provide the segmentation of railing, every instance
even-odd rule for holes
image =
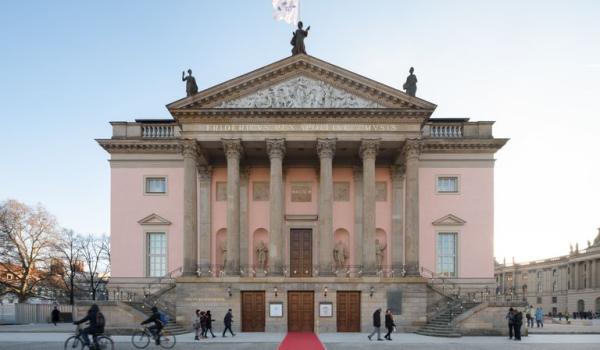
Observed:
[[[142,138],[171,138],[175,137],[175,125],[171,124],[141,124],[141,130]]]
[[[447,124],[445,125],[431,125],[431,138],[463,138],[463,124]]]
[[[258,265],[241,265],[239,272],[234,274],[230,272],[221,264],[216,265],[212,264],[207,264],[198,266],[196,273],[198,277],[225,277],[234,275],[248,277],[265,277],[272,276],[295,277],[320,277],[327,276],[348,277],[375,276],[385,278],[402,277],[406,276],[406,270],[404,265],[383,265],[369,269],[366,268],[362,265],[346,265],[342,267],[333,267],[324,269],[319,265],[314,265],[305,269],[304,271],[294,270],[290,265],[280,265],[273,268],[265,267]]]

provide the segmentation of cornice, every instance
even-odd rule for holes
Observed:
[[[494,153],[503,147],[509,139],[423,139],[421,143],[421,153],[462,153],[466,152],[471,153]]]
[[[193,96],[179,100],[166,106],[173,113],[177,110],[202,107],[211,107],[223,101],[235,99],[246,95],[289,78],[299,75],[303,75],[326,82],[336,87],[383,105],[387,107],[409,107],[427,110],[431,114],[436,107],[436,105],[416,97],[412,97],[399,90],[377,82],[373,80],[308,55],[295,55],[263,67],[200,92]]]
[[[180,140],[166,140],[154,139],[150,140],[134,139],[97,139],[98,144],[109,153],[181,153],[182,149],[182,145]]]

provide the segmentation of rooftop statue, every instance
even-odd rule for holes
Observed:
[[[306,54],[304,40],[308,35],[308,31],[310,30],[310,26],[305,30],[303,30],[303,25],[302,21],[298,21],[298,28],[294,33],[293,31],[293,36],[290,43],[293,46],[292,51],[292,55],[302,54]]]
[[[417,79],[416,75],[412,74],[414,73],[414,69],[412,66],[409,71],[410,75],[406,77],[406,82],[404,83],[403,88],[409,96],[413,96],[413,98],[416,94],[417,86]]]
[[[186,91],[187,97],[189,97],[197,93],[198,92],[198,88],[195,79],[192,75],[192,70],[188,68],[188,75],[186,78],[185,73],[186,72],[182,72],[182,81],[186,82]]]

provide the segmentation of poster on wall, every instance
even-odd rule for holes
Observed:
[[[283,303],[277,302],[273,302],[269,304],[269,316],[272,317],[283,317]]]
[[[319,316],[322,317],[333,317],[333,304],[330,302],[322,302],[320,303],[319,312]]]

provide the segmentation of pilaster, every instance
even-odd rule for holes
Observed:
[[[200,276],[206,274],[210,269],[211,255],[210,251],[212,242],[211,227],[211,213],[212,209],[211,200],[212,167],[208,166],[200,166],[198,169],[198,209],[198,223],[199,221],[198,230],[199,243],[198,246],[198,268],[197,272]]]
[[[395,165],[391,167],[392,189],[391,196],[392,200],[392,232],[391,236],[392,260],[392,267],[395,273],[402,273],[404,261],[404,191],[405,169],[404,165]]]
[[[185,140],[182,145],[182,149],[184,168],[184,186],[183,205],[184,209],[183,228],[183,259],[182,274],[187,276],[195,274],[197,269],[198,245],[197,218],[197,167],[198,147],[195,140]]]
[[[406,219],[405,245],[406,247],[405,258],[407,275],[419,275],[419,183],[419,157],[421,149],[421,141],[414,139],[408,139],[405,144],[406,184],[406,209],[405,207]]]
[[[320,275],[329,275],[333,273],[333,190],[332,163],[335,152],[336,144],[336,139],[325,139],[317,139],[317,147],[316,147],[320,162],[319,192],[318,219],[318,235],[319,239],[318,243],[319,251],[319,271]]]

